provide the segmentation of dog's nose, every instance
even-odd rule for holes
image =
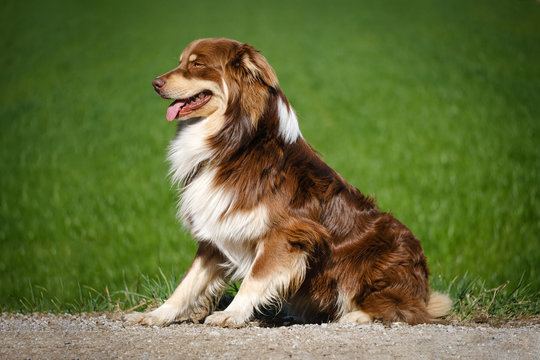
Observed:
[[[163,88],[166,82],[163,78],[159,77],[156,77],[152,82],[153,87],[154,85],[155,90],[159,90]]]

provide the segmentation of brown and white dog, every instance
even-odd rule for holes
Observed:
[[[451,301],[446,295],[430,292],[426,259],[420,244],[411,231],[391,215],[378,209],[371,198],[365,196],[325,163],[302,137],[295,113],[279,86],[276,75],[264,57],[250,45],[223,38],[195,40],[182,53],[178,67],[152,81],[160,97],[174,100],[167,110],[167,120],[181,120],[177,134],[169,149],[172,180],[180,188],[179,217],[200,245],[189,270],[170,298],[153,312],[126,314],[125,320],[146,325],[164,325],[187,319],[213,325],[236,327],[246,324],[257,309],[284,300],[289,310],[305,322],[337,321],[347,323],[365,323],[377,319],[388,321],[404,321],[410,324],[425,323],[450,311]],[[223,311],[211,313],[212,306],[230,278],[244,280],[232,303]]]

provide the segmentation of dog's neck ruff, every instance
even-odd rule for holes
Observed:
[[[180,123],[180,127],[176,137],[169,146],[168,159],[171,164],[170,173],[173,184],[180,184],[195,173],[202,163],[213,158],[219,149],[212,149],[210,145],[210,139],[215,135],[216,127],[208,125],[212,122],[223,122],[216,118],[224,116],[215,114],[207,118],[199,118],[195,121],[185,120]],[[294,109],[290,106],[286,100],[279,97],[276,103],[279,126],[276,136],[282,138],[286,145],[294,143],[302,136]]]
[[[212,158],[214,153],[209,144],[208,140],[211,135],[207,122],[209,118],[205,119],[201,119],[191,124],[182,124],[175,138],[170,144],[168,154],[168,160],[171,164],[169,173],[173,184],[181,185],[187,179],[192,176],[202,163]]]

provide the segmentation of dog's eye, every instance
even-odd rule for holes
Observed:
[[[191,66],[195,68],[200,68],[204,67],[204,64],[197,62],[193,62],[192,61]]]

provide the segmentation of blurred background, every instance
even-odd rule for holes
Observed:
[[[175,132],[175,125],[164,120],[168,101],[158,98],[150,84],[153,78],[175,67],[181,50],[192,40],[203,37],[230,37],[256,46],[274,67],[283,90],[298,113],[302,133],[330,165],[364,193],[374,195],[383,210],[390,211],[422,240],[434,280],[441,288],[462,277],[481,279],[487,286],[523,282],[540,289],[540,3],[530,0],[293,1],[252,2],[248,1],[2,1],[0,9],[0,310],[64,310],[93,292],[103,297],[120,290],[129,291],[144,277],[168,279],[173,285],[188,268],[197,246],[175,218],[177,196],[167,177],[166,149]],[[33,307],[40,298],[49,298],[44,307]]]

